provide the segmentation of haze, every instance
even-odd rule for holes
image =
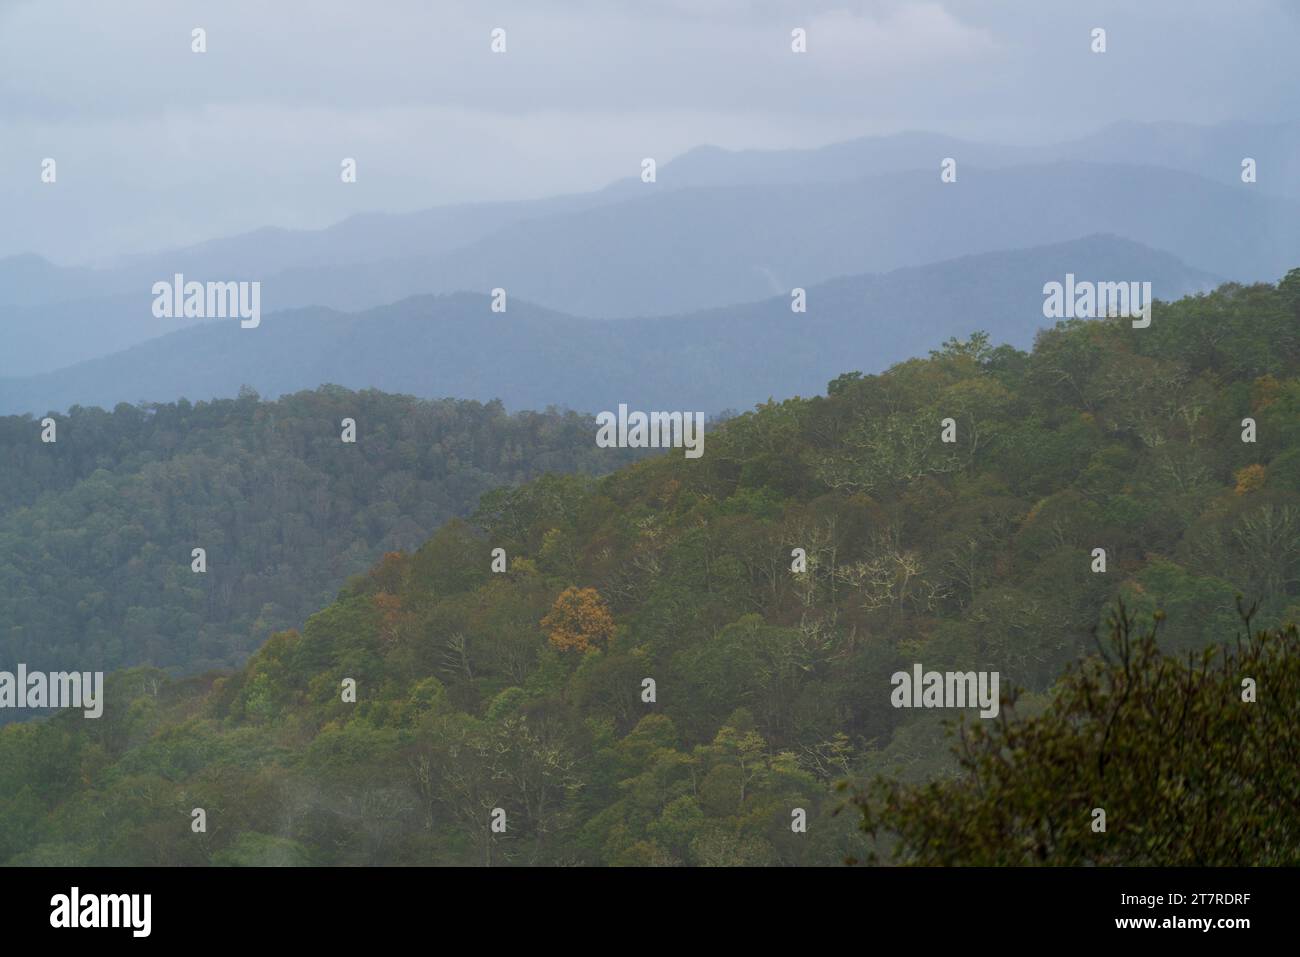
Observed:
[[[0,256],[32,251],[61,264],[95,264],[266,226],[319,228],[361,211],[403,212],[451,202],[538,197],[596,189],[636,172],[644,155],[663,163],[702,143],[737,149],[812,147],[865,135],[919,129],[1026,146],[1069,139],[1119,121],[1276,123],[1296,120],[1293,53],[1300,47],[1300,17],[1294,4],[1264,0],[1158,3],[1100,2],[1078,9],[1035,2],[862,2],[686,0],[668,3],[531,0],[524,2],[385,3],[137,2],[92,5],[61,0],[0,0]],[[1109,55],[1091,58],[1086,41],[1094,25],[1108,29]],[[337,176],[342,157],[356,157],[360,181],[344,190]],[[59,161],[58,189],[42,186],[38,176],[44,156]],[[809,30],[809,55],[789,56],[790,29]],[[508,55],[489,53],[489,31],[498,25],[508,30]],[[208,53],[192,54],[189,31],[199,25],[208,32]]]

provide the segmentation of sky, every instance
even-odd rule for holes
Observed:
[[[95,264],[267,226],[318,229],[358,212],[414,210],[447,203],[536,197],[591,190],[638,173],[643,156],[663,164],[693,147],[809,148],[866,135],[921,129],[979,140],[1029,144],[1069,139],[1118,121],[1293,122],[1300,119],[1300,0],[576,0],[221,0],[0,0],[0,256],[33,251],[60,264]],[[807,30],[807,54],[791,54],[789,37],[796,26]],[[1107,29],[1107,54],[1091,54],[1090,31]],[[357,161],[357,183],[339,181],[344,157]],[[191,52],[191,30],[207,30],[207,53]],[[41,183],[41,162],[57,161],[57,183]],[[490,51],[492,29],[506,30],[506,53]]]

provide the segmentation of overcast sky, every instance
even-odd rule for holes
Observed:
[[[809,147],[869,134],[927,130],[980,139],[1030,144],[1069,138],[1119,120],[1291,122],[1300,119],[1299,0],[752,0],[363,0],[97,0],[0,0],[0,256],[31,250],[65,264],[182,245],[266,225],[318,228],[362,210],[403,211],[466,200],[532,197],[593,189],[637,172],[644,155],[663,162],[701,143],[736,148]],[[1089,53],[1089,31],[1097,25],[1108,29],[1108,54]],[[40,184],[40,163],[45,156],[57,159],[58,184]],[[341,158],[358,160],[358,184],[339,183]],[[792,28],[808,29],[808,55],[790,53]],[[489,52],[492,28],[507,30],[507,54]],[[191,53],[192,28],[207,29],[208,53]]]

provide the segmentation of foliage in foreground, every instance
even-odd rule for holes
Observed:
[[[1295,628],[1252,630],[1250,612],[1244,615],[1246,633],[1232,646],[1212,646],[1183,658],[1163,654],[1155,638],[1161,619],[1141,631],[1121,605],[1113,621],[1108,649],[1068,671],[1055,688],[1050,705],[1037,716],[1017,717],[1005,707],[996,721],[962,724],[956,749],[962,775],[917,786],[879,779],[855,796],[865,831],[893,845],[893,860],[924,865],[1100,865],[1167,866],[1297,865],[1300,859],[1300,635]]]

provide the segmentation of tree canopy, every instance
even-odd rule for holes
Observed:
[[[284,408],[256,402],[206,441],[209,466],[189,479],[210,496],[235,495],[240,473],[203,478],[270,431],[310,462],[329,461],[349,495],[374,496],[355,522],[374,530],[370,572],[352,577],[316,614],[280,628],[239,668],[178,677],[144,666],[111,675],[103,719],[73,713],[0,729],[0,859],[13,863],[363,863],[736,865],[834,863],[881,853],[921,862],[1294,863],[1300,850],[1294,826],[1295,621],[1300,617],[1300,323],[1292,273],[1281,285],[1233,286],[1156,307],[1146,330],[1119,319],[1064,322],[1042,333],[1029,354],[971,337],[878,375],[844,374],[821,396],[770,402],[712,429],[703,458],[649,457],[599,478],[554,469],[558,457],[597,469],[593,436],[538,462],[511,430],[469,429],[457,456],[496,442],[493,460],[551,473],[485,494],[468,521],[448,520],[416,547],[402,542],[390,504],[406,501],[422,527],[435,513],[407,468],[377,479],[335,448],[341,407],[326,393],[297,400],[327,407],[284,428]],[[958,760],[939,712],[893,707],[890,675],[914,667],[999,672],[1016,705],[977,725]],[[44,501],[24,478],[28,504],[10,510],[3,555],[21,555],[28,534],[42,549],[103,548],[127,561],[152,535],[123,521],[78,544],[31,517]],[[123,484],[63,460],[30,466],[71,497],[144,494],[145,480]],[[396,415],[385,455],[440,462],[443,490],[456,482],[450,449],[429,450]],[[1110,659],[1087,659],[1121,601],[1129,622],[1165,617],[1154,632],[1123,625]],[[121,635],[150,634],[159,594],[130,600]],[[227,526],[239,577],[253,574],[242,551],[254,526],[240,519]],[[1254,609],[1250,635],[1239,642],[1238,594]],[[194,635],[211,624],[201,603],[190,627],[158,633]],[[206,833],[190,830],[194,807],[208,809]],[[1257,681],[1257,700],[1242,701],[1242,678]],[[1093,809],[1106,810],[1106,832],[1091,831]],[[96,607],[91,586],[76,591],[90,616]],[[28,581],[11,560],[8,582]],[[286,478],[287,503],[303,493]]]

